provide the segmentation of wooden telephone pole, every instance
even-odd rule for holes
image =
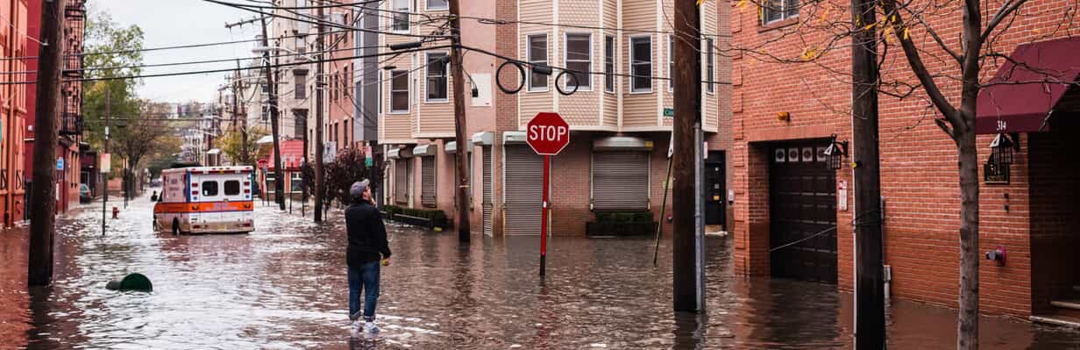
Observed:
[[[460,7],[459,0],[449,0],[450,23],[452,48],[450,54],[455,120],[455,138],[458,145],[458,150],[455,154],[455,165],[458,173],[457,202],[457,215],[456,224],[458,228],[459,241],[468,242],[471,238],[469,214],[469,190],[469,176],[467,164],[467,146],[469,141],[466,137],[467,124],[464,97],[464,87],[463,64],[460,47],[461,41],[460,21],[458,17],[460,13]]]
[[[280,210],[285,210],[284,194],[284,181],[282,165],[281,163],[279,113],[277,95],[277,87],[274,80],[274,73],[271,66],[269,50],[263,54],[265,68],[265,72],[268,85],[271,125],[273,143],[275,174],[275,196],[274,200],[278,203]],[[261,18],[262,30],[262,46],[269,49],[268,41],[266,20]]]
[[[30,201],[34,207],[26,209],[31,213],[28,277],[28,285],[33,286],[45,286],[51,283],[53,263],[53,247],[56,204],[56,172],[55,168],[57,143],[59,138],[57,121],[60,113],[61,58],[64,50],[64,42],[61,38],[63,28],[65,0],[41,1],[42,10],[40,39],[39,68],[36,87],[37,93],[34,137],[35,143],[33,158],[33,182]]]
[[[702,307],[699,303],[697,244],[698,227],[696,217],[699,209],[696,204],[701,193],[695,188],[696,174],[696,164],[700,161],[697,150],[700,145],[698,131],[700,124],[701,65],[700,48],[699,8],[693,0],[675,1],[674,26],[675,38],[674,42],[675,78],[674,91],[673,152],[672,163],[674,176],[672,189],[673,237],[673,288],[674,308],[675,312],[700,312]]]
[[[878,74],[876,44],[876,26],[866,27],[860,23],[876,23],[875,0],[851,0],[854,32],[852,36],[852,60],[853,86],[852,93],[853,165],[855,198],[854,203],[854,226],[856,245],[856,304],[855,341],[857,349],[884,350],[886,343],[884,288],[883,241],[878,130]]]
[[[324,7],[319,5],[318,12],[319,21],[317,27],[316,48],[318,60],[315,62],[316,68],[316,83],[315,90],[316,94],[315,129],[315,155],[314,159],[315,183],[314,207],[313,210],[314,222],[321,222],[323,214],[324,189],[325,185],[325,169],[323,161],[324,153],[323,131],[324,109],[324,49],[324,37],[325,27],[323,23],[327,20],[324,15]]]

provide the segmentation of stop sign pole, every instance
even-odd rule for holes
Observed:
[[[548,231],[549,192],[550,157],[561,152],[569,144],[569,126],[559,114],[548,112],[540,112],[527,125],[527,143],[537,154],[543,156],[542,204],[541,227],[540,268],[540,277],[545,276],[546,264],[546,250]]]

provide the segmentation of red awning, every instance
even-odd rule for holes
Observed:
[[[978,97],[976,119],[976,133],[981,134],[990,134],[1000,132],[1036,132],[1048,130],[1047,117],[1065,94],[1070,84],[1076,83],[1080,70],[1080,38],[1062,39],[1019,45],[1010,57],[1013,61],[1006,61],[991,80],[982,88]]]

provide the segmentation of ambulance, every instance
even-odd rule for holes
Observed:
[[[254,230],[253,195],[252,190],[253,168],[249,166],[218,166],[214,167],[186,167],[162,170],[163,188],[154,209],[154,226],[158,232],[170,232],[175,235],[183,233],[193,234],[210,233],[247,233]]]

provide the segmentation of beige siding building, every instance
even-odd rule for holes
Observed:
[[[450,70],[444,59],[448,40],[425,43],[426,50],[404,53],[382,63],[378,137],[390,158],[383,199],[387,204],[443,210],[453,217],[456,173],[453,163],[453,152],[469,152],[472,230],[491,235],[539,235],[543,159],[525,145],[525,126],[538,112],[558,112],[571,126],[571,144],[551,162],[552,235],[585,235],[587,223],[596,221],[596,213],[619,212],[651,213],[658,222],[671,131],[672,87],[670,83],[673,1],[569,0],[477,0],[462,3],[462,24],[468,140],[455,140]],[[719,225],[728,222],[727,165],[730,118],[730,90],[727,80],[730,62],[718,53],[730,37],[727,25],[721,23],[731,6],[707,0],[702,6],[702,116],[709,149],[707,175],[709,222]],[[446,15],[445,0],[387,0],[381,8],[387,11],[382,28],[398,35],[381,35],[382,46],[417,41],[422,35],[448,34],[426,24],[425,16]],[[523,78],[512,64],[498,70],[507,61],[486,52],[527,63]],[[507,90],[522,86],[518,93],[508,94],[497,87],[496,73]],[[535,73],[527,67],[553,67],[551,75]]]

